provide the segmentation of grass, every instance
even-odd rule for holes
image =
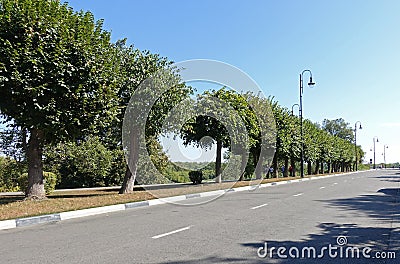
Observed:
[[[77,210],[103,206],[127,203],[166,197],[188,194],[210,191],[239,187],[258,184],[260,181],[245,181],[241,182],[226,182],[218,184],[216,183],[206,183],[198,185],[187,184],[165,188],[161,187],[147,191],[142,188],[135,188],[134,193],[122,195],[117,194],[119,189],[74,191],[66,191],[58,192],[48,195],[48,199],[39,201],[25,201],[23,195],[9,196],[0,196],[0,220],[5,220],[19,218]],[[265,179],[261,183],[267,183],[297,179],[299,177],[289,177],[285,178]]]

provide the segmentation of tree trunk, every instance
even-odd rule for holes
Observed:
[[[316,161],[316,166],[314,172],[315,175],[317,175],[319,171],[320,162],[318,161]]]
[[[220,183],[222,182],[221,175],[221,171],[222,153],[222,143],[221,141],[217,141],[216,159],[215,170],[215,177],[216,175],[215,181],[216,183]]]
[[[30,137],[28,143],[27,149],[28,169],[28,184],[26,192],[26,197],[29,199],[42,199],[46,197],[44,186],[43,169],[42,159],[43,137],[43,131],[33,128],[30,132]]]
[[[279,175],[278,170],[278,162],[277,153],[275,153],[273,160],[273,172],[271,176],[274,178],[278,178]]]
[[[327,165],[327,171],[329,175],[331,172],[331,164],[329,161]]]
[[[285,158],[285,166],[284,164],[285,168],[284,173],[284,177],[288,177],[289,165],[289,160],[286,156]]]
[[[130,143],[130,147],[129,160],[128,159],[129,165],[127,165],[123,183],[119,192],[119,194],[125,194],[132,193],[133,191],[135,180],[137,175],[137,171],[139,156],[139,145],[140,143],[139,132],[134,129],[130,132],[132,132]]]
[[[307,171],[308,169],[307,174],[310,175],[312,174],[312,162],[310,161],[308,161],[307,166]]]
[[[294,177],[296,176],[296,169],[295,162],[294,158],[291,158],[291,163],[292,171],[291,176]]]
[[[262,174],[263,172],[263,167],[262,165],[263,161],[259,159],[262,158],[260,154],[260,149],[257,148],[255,152],[255,155],[253,155],[254,158],[255,174],[256,179],[258,180],[263,178]]]
[[[247,162],[248,160],[246,159],[246,155],[242,154],[241,161],[241,174],[239,180],[239,181],[243,181],[244,180],[244,176],[246,172],[245,170],[246,168]]]

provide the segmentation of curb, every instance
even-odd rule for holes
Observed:
[[[4,230],[35,225],[40,224],[58,222],[66,220],[102,214],[114,212],[143,207],[146,207],[191,199],[220,195],[228,193],[246,191],[253,191],[259,188],[263,188],[286,184],[294,183],[338,176],[343,176],[358,173],[361,171],[352,172],[341,174],[335,174],[324,176],[318,176],[307,178],[268,183],[264,184],[247,186],[206,192],[182,195],[156,199],[136,202],[121,204],[99,207],[58,213],[25,218],[20,218],[0,221],[0,230]]]

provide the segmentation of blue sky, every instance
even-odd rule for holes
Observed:
[[[400,130],[399,109],[400,91],[397,78],[400,72],[400,15],[400,1],[337,0],[333,1],[307,0],[219,1],[137,0],[69,0],[69,4],[76,10],[91,10],[96,18],[105,20],[105,28],[112,31],[113,40],[128,37],[128,42],[140,49],[146,49],[177,62],[190,59],[210,59],[222,61],[236,66],[251,76],[259,85],[266,95],[272,95],[284,106],[290,107],[299,100],[298,80],[300,72],[305,69],[311,69],[317,85],[313,88],[306,87],[304,93],[304,117],[320,123],[324,118],[332,119],[342,117],[354,127],[354,123],[360,119],[364,128],[358,132],[358,141],[367,153],[366,160],[372,157],[373,136],[378,136],[380,142],[376,145],[377,162],[383,161],[383,145],[388,145],[386,156],[388,162],[400,161],[400,144],[398,138]]]

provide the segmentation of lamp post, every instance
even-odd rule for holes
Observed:
[[[376,169],[376,142],[379,142],[378,138],[376,135],[373,139],[374,149],[374,160],[373,169]]]
[[[355,138],[354,142],[355,148],[355,159],[356,157],[355,161],[356,165],[355,163],[355,170],[358,171],[358,161],[357,144],[357,126],[358,122],[360,124],[359,129],[362,129],[362,126],[360,121],[357,121],[355,124],[355,130],[354,128]]]
[[[386,170],[386,149],[389,147],[386,145],[384,145],[384,154],[383,152],[384,158],[384,162],[385,168]]]
[[[299,103],[298,105],[297,103],[292,106],[291,114],[294,115],[294,107],[297,106],[299,107],[299,112],[300,110],[300,108]]]
[[[301,142],[301,176],[303,179],[304,175],[304,149],[303,130],[303,105],[302,101],[303,91],[303,77],[304,73],[308,72],[310,76],[310,81],[309,79],[308,85],[311,86],[315,85],[315,82],[313,82],[312,77],[312,72],[309,70],[304,70],[300,75],[300,97],[299,112],[300,116]]]

